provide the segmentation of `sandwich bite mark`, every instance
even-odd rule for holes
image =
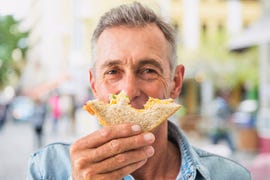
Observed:
[[[127,123],[137,124],[141,126],[142,130],[146,132],[154,129],[177,111],[181,106],[181,105],[174,103],[173,99],[158,99],[150,97],[144,106],[144,109],[139,109],[133,108],[130,104],[129,97],[122,92],[117,95],[110,95],[110,104],[105,104],[104,102],[97,100],[91,100],[86,103],[83,108],[88,112],[93,115],[94,115],[98,118],[99,122],[102,126],[108,126],[120,124]]]

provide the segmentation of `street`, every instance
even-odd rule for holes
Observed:
[[[36,150],[35,145],[34,133],[32,128],[30,124],[26,123],[15,123],[11,121],[11,122],[6,123],[2,130],[0,132],[0,141],[1,145],[0,152],[0,157],[1,161],[0,168],[0,179],[7,180],[15,180],[26,179],[28,157]],[[57,135],[53,135],[50,131],[52,131],[49,129],[50,125],[48,122],[45,127],[45,140],[44,144],[48,144],[56,141],[71,142],[75,137],[68,133],[64,132],[64,129],[59,128],[59,132],[57,132]],[[59,125],[63,127],[62,124],[66,124],[63,122]]]
[[[28,158],[32,155],[31,154],[37,150],[36,146],[34,130],[32,128],[31,124],[24,122],[14,122],[9,119],[0,131],[0,141],[1,145],[0,152],[0,180],[26,180]],[[99,128],[98,122],[94,120],[93,117],[83,110],[78,110],[76,113],[76,122],[75,129],[71,128],[72,127],[69,119],[65,117],[59,120],[57,128],[57,132],[53,132],[52,123],[51,119],[49,118],[45,121],[44,130],[44,140],[43,145],[45,145],[56,142],[64,142],[71,143],[76,139],[85,135]]]
[[[0,144],[1,142],[0,155],[1,162],[0,167],[0,179],[25,179],[26,175],[27,160],[30,154],[33,150],[32,138],[32,131],[31,127],[27,124],[15,124],[8,122],[3,128],[0,133]]]

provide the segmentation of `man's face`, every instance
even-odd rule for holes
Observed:
[[[90,70],[90,81],[93,92],[96,98],[103,101],[108,102],[110,94],[117,94],[121,91],[124,91],[130,98],[132,106],[136,108],[143,108],[143,104],[148,100],[148,97],[161,98],[159,99],[169,98],[174,85],[173,80],[170,76],[169,53],[169,44],[160,30],[154,25],[150,25],[143,27],[127,27],[123,26],[110,28],[103,31],[96,44],[95,57],[96,58],[95,71]]]

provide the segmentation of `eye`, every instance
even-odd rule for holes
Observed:
[[[114,70],[110,70],[106,73],[110,75],[117,74],[117,70],[113,69]]]
[[[158,73],[155,69],[147,68],[143,69],[142,69],[139,74],[142,79],[147,80],[153,80],[157,78],[159,74]]]
[[[146,69],[145,68],[144,73],[156,73],[156,71],[152,69]]]
[[[107,70],[106,70],[104,74],[104,75],[108,76],[112,76],[116,75],[120,73],[119,69],[115,68],[111,68]]]
[[[109,70],[105,71],[104,76],[104,80],[106,80],[112,82],[119,80],[121,78],[121,74],[122,74],[120,70],[116,68],[112,68],[114,69],[107,69]]]

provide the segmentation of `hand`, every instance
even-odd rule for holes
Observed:
[[[153,156],[154,152],[152,145],[155,140],[154,134],[150,133],[142,133],[140,127],[137,125],[123,124],[114,126],[106,127],[95,132],[87,136],[80,139],[71,145],[70,153],[72,166],[72,175],[74,180],[81,179],[121,179],[125,176],[132,173],[137,169],[144,165],[149,157]]]

